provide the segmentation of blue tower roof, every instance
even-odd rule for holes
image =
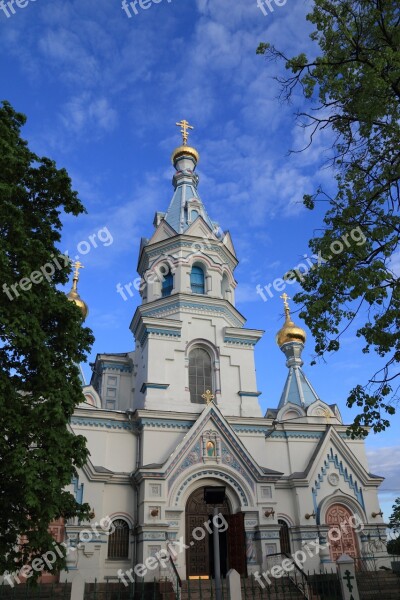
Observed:
[[[199,178],[195,171],[197,163],[197,151],[187,146],[185,151],[185,146],[181,146],[179,155],[174,158],[174,164],[176,171],[173,178],[174,193],[170,204],[164,218],[165,220],[177,233],[182,234],[188,229],[198,216],[201,216],[212,231],[217,225],[210,218],[200,197],[197,188]]]

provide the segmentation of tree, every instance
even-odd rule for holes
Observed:
[[[389,528],[391,528],[396,536],[388,542],[387,547],[389,554],[393,554],[400,555],[400,539],[399,535],[400,531],[400,498],[397,498],[394,505],[392,507],[392,514],[389,520]]]
[[[54,162],[31,152],[26,141],[21,138],[21,129],[26,121],[25,116],[14,111],[9,103],[5,102],[0,106],[0,269],[1,277],[0,308],[0,425],[2,434],[0,443],[0,572],[7,570],[14,572],[55,547],[47,526],[53,519],[74,517],[87,518],[90,510],[88,505],[79,505],[72,494],[65,490],[78,468],[83,466],[88,456],[84,436],[74,436],[67,426],[74,409],[83,399],[77,363],[84,359],[93,340],[90,330],[82,327],[82,313],[56,286],[67,283],[71,267],[69,261],[55,246],[60,240],[62,212],[78,215],[84,211],[66,171],[57,168]],[[64,567],[64,559],[58,556],[53,568],[58,569]]]
[[[298,122],[310,132],[309,145],[322,132],[331,134],[332,152],[329,160],[335,174],[335,193],[320,188],[312,195],[304,195],[304,205],[312,210],[317,202],[328,202],[323,228],[309,243],[315,257],[314,268],[300,280],[302,291],[293,298],[302,305],[300,316],[305,320],[315,339],[315,358],[339,350],[342,334],[354,323],[356,335],[363,340],[363,352],[368,353],[372,349],[380,356],[381,368],[350,391],[346,405],[360,407],[350,430],[352,436],[366,435],[370,426],[376,433],[389,426],[399,398],[400,318],[400,300],[399,277],[394,264],[399,257],[400,159],[400,12],[398,2],[387,0],[315,0],[313,11],[306,17],[316,27],[311,35],[317,56],[310,61],[304,53],[290,59],[269,43],[261,43],[256,51],[271,60],[282,60],[290,75],[276,78],[280,85],[281,99],[290,102],[295,91],[301,90],[311,110],[297,113]]]

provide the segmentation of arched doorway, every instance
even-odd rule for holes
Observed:
[[[333,504],[328,509],[326,513],[326,523],[329,527],[328,537],[330,544],[330,548],[331,560],[336,562],[340,556],[344,553],[354,558],[359,557],[358,544],[355,530],[350,524],[353,514],[347,507],[341,504]]]
[[[204,487],[194,491],[189,498],[186,505],[186,538],[185,542],[188,547],[186,551],[186,577],[214,577],[213,534],[213,507],[205,503],[204,496]],[[244,513],[231,514],[229,502],[226,497],[223,504],[217,505],[227,524],[227,528],[219,519],[216,526],[219,532],[221,573],[224,577],[230,568],[235,568],[242,576],[246,575],[246,567],[244,519]]]

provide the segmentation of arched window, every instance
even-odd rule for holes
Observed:
[[[199,212],[196,210],[192,210],[191,213],[191,221],[194,222],[199,215]]]
[[[279,532],[281,552],[286,554],[290,554],[291,550],[290,548],[290,544],[289,527],[286,521],[279,519],[278,518],[278,523],[281,527],[280,528],[280,532]]]
[[[190,277],[191,289],[193,293],[198,294],[205,294],[205,281],[204,272],[202,268],[195,264],[192,268]]]
[[[129,525],[125,520],[121,519],[117,519],[112,522],[112,524],[114,531],[109,535],[108,542],[108,558],[115,559],[125,559],[129,558]]]
[[[163,276],[161,292],[162,292],[162,297],[165,297],[171,295],[173,288],[173,276],[170,270],[169,270],[167,274]]]
[[[190,399],[192,403],[197,403],[204,404],[204,400],[202,396],[206,390],[212,391],[212,363],[211,358],[207,351],[202,348],[194,348],[189,355],[189,381]]]

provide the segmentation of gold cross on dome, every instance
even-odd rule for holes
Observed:
[[[211,403],[215,397],[210,390],[206,390],[204,394],[201,397],[205,400],[207,405]]]
[[[187,120],[182,120],[175,125],[181,127],[181,132],[183,141],[183,145],[186,145],[188,140],[189,132],[188,130],[192,130],[195,128],[189,124]]]
[[[287,309],[289,309],[289,307],[288,300],[291,299],[285,292],[279,297],[283,299],[284,303],[284,307]]]
[[[75,269],[74,273],[74,277],[77,278],[79,278],[79,270],[85,267],[83,265],[78,259],[73,265],[74,269]]]

